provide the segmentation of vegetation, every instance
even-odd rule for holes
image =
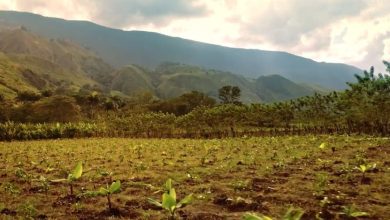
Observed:
[[[82,176],[83,170],[82,166],[82,162],[78,162],[76,166],[71,173],[68,174],[68,178],[66,179],[56,179],[51,181],[54,182],[68,182],[68,183],[70,187],[70,195],[72,196],[74,195],[73,190],[73,182],[77,180]]]
[[[390,181],[388,156],[390,147],[389,139],[366,136],[346,136],[309,135],[277,137],[214,139],[206,140],[184,139],[109,139],[105,138],[0,142],[0,159],[5,162],[0,164],[0,218],[5,219],[32,218],[41,219],[76,219],[80,218],[95,219],[164,219],[173,215],[178,219],[242,219],[245,213],[263,213],[256,216],[261,217],[268,216],[273,219],[309,219],[346,219],[362,218],[368,214],[370,219],[385,219],[390,215],[388,207],[389,195],[388,190]],[[75,189],[74,196],[69,196],[69,185],[51,181],[74,173],[73,177],[81,176],[73,166],[83,160],[82,177],[71,182]],[[361,183],[361,173],[353,168],[364,162],[368,164],[376,164],[376,170],[367,171],[364,176],[372,181]],[[318,173],[326,177],[326,185],[321,194],[317,194]],[[322,142],[336,148],[335,152],[318,148]],[[157,198],[162,194],[163,198],[150,204],[147,200],[148,197]],[[297,209],[288,209],[288,207],[300,207],[301,211]],[[172,179],[165,182],[165,187],[160,187],[166,179]],[[183,206],[193,199],[191,205]]]
[[[169,213],[168,219],[171,220],[177,219],[175,214],[178,208],[183,208],[189,204],[193,201],[193,195],[191,194],[187,196],[181,200],[177,204],[176,197],[176,192],[174,188],[172,186],[172,180],[168,179],[165,184],[164,191],[165,191],[162,196],[162,200],[161,203],[153,199],[149,198],[148,201],[152,204],[164,209]]]
[[[107,201],[108,211],[112,212],[111,211],[113,210],[112,206],[111,197],[112,194],[119,193],[121,188],[121,184],[120,180],[118,180],[116,181],[111,183],[111,185],[106,187],[102,187],[97,191],[89,191],[82,194],[79,196],[87,196],[91,197],[96,196],[103,196],[107,198]]]
[[[235,86],[223,86],[223,87],[219,89],[219,98],[223,104],[240,104],[239,99],[241,95],[241,91],[239,87]]]
[[[390,76],[381,74],[375,75],[373,69],[364,72],[363,76],[357,75],[357,82],[349,84],[350,88],[342,92],[335,92],[325,95],[317,94],[289,101],[270,104],[239,104],[238,96],[229,97],[233,94],[227,93],[226,102],[218,104],[211,98],[200,92],[193,91],[173,99],[163,100],[156,100],[146,94],[140,94],[137,98],[128,99],[117,96],[109,96],[97,91],[93,88],[85,88],[78,93],[70,96],[56,95],[41,98],[36,101],[3,100],[0,109],[0,140],[7,140],[17,139],[21,140],[55,138],[103,136],[104,137],[168,137],[215,138],[245,136],[324,134],[354,134],[389,135],[390,129]],[[231,91],[240,89],[233,86],[221,87],[221,91]],[[388,69],[390,63],[384,62]]]

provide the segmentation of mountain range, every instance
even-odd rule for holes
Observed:
[[[183,39],[150,32],[116,30],[85,21],[70,21],[21,12],[0,11],[0,62],[2,66],[0,80],[0,91],[10,95],[21,89],[36,89],[44,87],[55,88],[66,85],[75,90],[87,84],[103,88],[109,92],[118,92],[123,95],[128,96],[147,90],[160,98],[171,98],[192,90],[197,90],[216,98],[218,89],[225,85],[235,85],[241,87],[243,102],[269,102],[289,99],[312,94],[320,88],[327,90],[342,89],[346,87],[346,82],[354,80],[353,74],[362,72],[357,68],[344,64],[322,63],[283,52],[230,48]]]

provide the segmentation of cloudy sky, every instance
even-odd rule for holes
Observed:
[[[74,20],[88,20],[106,26],[127,30],[141,30],[154,31],[174,36],[233,47],[250,48],[285,51],[310,58],[319,61],[348,63],[367,70],[373,64],[378,71],[385,72],[381,60],[390,60],[390,4],[388,0],[57,0],[53,1],[43,0],[0,0],[0,10],[12,10],[32,12],[48,16]]]

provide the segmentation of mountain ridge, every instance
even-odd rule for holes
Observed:
[[[354,74],[362,71],[350,65],[343,64],[318,62],[282,51],[269,51],[254,49],[233,48],[212,44],[199,42],[177,37],[172,37],[158,33],[143,31],[125,31],[102,26],[88,21],[70,21],[63,19],[46,17],[29,13],[0,11],[0,19],[6,22],[16,23],[50,38],[65,38],[91,49],[110,64],[116,67],[132,64],[144,66],[152,69],[164,62],[174,62],[231,72],[253,78],[263,75],[277,74],[299,83],[312,83],[333,89],[346,89],[346,82],[354,80]]]

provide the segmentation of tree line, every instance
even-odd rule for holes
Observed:
[[[357,134],[386,135],[390,134],[390,76],[385,74],[374,74],[374,67],[360,75],[356,75],[356,82],[348,83],[348,90],[337,92],[333,92],[326,94],[316,94],[288,101],[266,104],[261,103],[251,104],[244,104],[240,102],[240,88],[233,86],[225,86],[219,89],[219,102],[200,92],[193,91],[168,100],[157,100],[149,93],[142,93],[130,98],[125,99],[118,96],[110,96],[95,90],[83,91],[75,94],[59,95],[49,91],[41,91],[41,93],[25,92],[19,92],[17,97],[10,101],[0,95],[0,121],[5,131],[5,124],[16,126],[16,124],[85,123],[90,123],[95,130],[90,132],[81,131],[77,135],[77,125],[72,128],[76,133],[72,136],[82,136],[86,133],[90,136],[157,137],[230,137],[250,135],[316,134]],[[386,71],[390,73],[390,63],[385,61]],[[34,130],[34,126],[28,128]]]

